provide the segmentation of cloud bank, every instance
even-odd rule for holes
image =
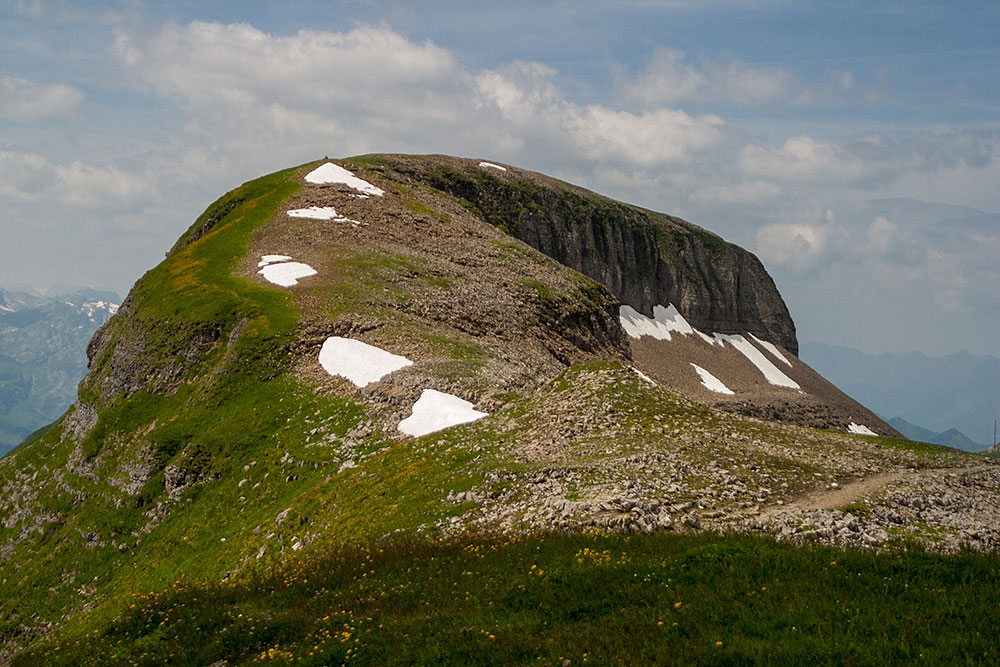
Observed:
[[[64,115],[76,109],[85,96],[81,91],[69,85],[61,83],[42,83],[12,76],[0,76],[0,115],[18,119],[31,119]]]

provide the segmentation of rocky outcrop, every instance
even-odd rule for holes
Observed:
[[[84,391],[94,393],[96,399],[105,402],[118,395],[130,395],[142,390],[163,393],[168,391],[215,346],[221,335],[218,325],[207,323],[194,327],[167,321],[147,322],[132,315],[131,311],[123,308],[119,317],[108,322],[97,331],[87,347],[89,373],[82,385]]]
[[[503,170],[479,167],[476,161],[441,157],[380,156],[382,169],[397,171],[463,200],[484,219],[562,263],[604,284],[622,303],[650,316],[655,305],[672,303],[691,324],[702,331],[732,334],[749,332],[797,354],[798,348],[794,323],[770,276],[756,256],[687,221],[612,200],[583,189],[531,172],[509,167]]]
[[[654,305],[673,303],[694,326],[709,332],[732,333],[751,332],[797,353],[794,324],[772,280],[755,256],[704,231],[663,224],[667,217],[608,203],[620,222],[616,225],[601,224],[604,211],[578,217],[569,206],[565,217],[548,213],[525,216],[512,232],[519,238],[542,252],[606,285],[621,302],[651,316]]]

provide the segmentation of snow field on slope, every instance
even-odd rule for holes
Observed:
[[[487,416],[488,413],[477,411],[470,402],[453,395],[431,389],[424,389],[420,397],[413,407],[411,416],[401,421],[398,426],[399,431],[405,434],[417,437],[457,425],[472,422]]]
[[[628,367],[635,373],[636,373],[639,378],[646,382],[655,386],[658,386],[656,382],[647,376],[643,373],[637,368],[633,366]]]
[[[620,321],[627,334],[633,338],[640,338],[645,335],[658,340],[670,341],[672,333],[684,335],[696,334],[709,344],[723,346],[728,342],[757,367],[769,383],[801,391],[800,386],[771,363],[763,353],[741,335],[728,335],[717,333],[710,337],[690,325],[671,303],[666,306],[656,305],[653,309],[654,318],[650,318],[627,305],[620,306]],[[753,336],[762,346],[788,365],[792,365],[773,344]]]
[[[484,162],[479,162],[478,166],[481,168],[489,168],[501,171],[502,173],[507,171],[506,167],[492,163],[482,161]]]
[[[726,385],[708,371],[691,362],[691,365],[698,374],[704,387],[714,392],[730,395],[735,394]]]
[[[305,175],[306,182],[314,184],[344,184],[364,194],[379,196],[384,195],[384,190],[366,181],[357,177],[351,172],[335,164],[327,162]]]
[[[271,264],[279,262],[284,262],[292,259],[290,256],[280,255],[263,255],[258,263],[258,267],[262,267]]]
[[[848,432],[856,434],[870,435],[874,436],[878,434],[876,433],[864,425],[851,422],[848,427]]]
[[[301,218],[321,220],[331,220],[339,222],[348,222],[356,226],[362,225],[359,221],[348,218],[338,213],[334,207],[328,206],[324,207],[312,206],[307,208],[287,210],[287,216],[295,218]]]
[[[268,281],[281,286],[288,287],[296,285],[299,279],[318,274],[316,270],[310,266],[306,264],[298,262],[281,262],[279,263],[269,263],[263,266],[258,272]]]
[[[412,361],[405,357],[391,353],[380,348],[357,340],[335,336],[326,339],[319,354],[319,363],[331,375],[345,377],[360,389],[399,369],[412,365]]]
[[[637,338],[647,335],[659,340],[671,341],[671,331],[684,335],[697,334],[709,343],[715,343],[712,339],[694,328],[689,324],[672,304],[668,304],[666,307],[659,305],[654,306],[653,311],[654,318],[650,318],[626,305],[620,307],[620,322],[630,337]]]
[[[761,339],[750,333],[751,338],[773,355],[776,358],[792,368],[792,363],[787,359],[773,343]]]
[[[759,349],[754,346],[741,335],[727,335],[716,333],[715,338],[720,341],[729,343],[740,352],[761,371],[767,381],[773,385],[786,387],[802,391],[800,386],[793,380],[779,370],[774,364],[769,361]]]

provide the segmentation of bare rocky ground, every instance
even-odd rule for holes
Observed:
[[[578,373],[569,388],[546,395],[518,426],[514,421],[497,429],[498,442],[512,460],[507,472],[493,472],[476,488],[449,496],[451,502],[469,507],[464,514],[434,528],[451,532],[488,529],[514,534],[541,530],[625,532],[696,531],[761,534],[795,542],[877,549],[914,541],[934,551],[953,552],[963,549],[997,551],[1000,545],[1000,466],[984,457],[915,443],[774,424],[705,408],[647,383],[628,369],[601,369]],[[642,383],[644,399],[635,404],[619,402],[628,383]]]
[[[416,182],[390,182],[365,174],[389,190],[384,198],[362,199],[341,186],[307,186],[283,207],[330,206],[360,225],[287,219],[281,213],[256,235],[242,271],[254,278],[261,254],[288,254],[320,271],[293,292],[302,318],[302,336],[293,350],[300,376],[334,394],[353,389],[320,371],[314,361],[319,346],[327,335],[347,335],[391,348],[421,362],[357,393],[375,410],[360,430],[332,443],[341,466],[365,468],[358,444],[370,435],[390,440],[423,386],[461,395],[496,417],[456,447],[472,449],[485,482],[447,497],[459,512],[445,522],[423,526],[433,531],[496,530],[506,533],[556,530],[736,532],[766,534],[785,539],[877,549],[908,538],[942,551],[970,548],[994,550],[1000,545],[1000,469],[985,459],[955,451],[807,428],[816,425],[843,431],[853,419],[891,435],[891,429],[789,354],[792,368],[778,364],[802,386],[805,393],[773,387],[740,355],[679,335],[672,342],[617,339],[614,300],[602,293],[583,322],[570,319],[581,314],[560,311],[531,285],[545,283],[566,294],[581,289],[551,261],[525,251],[514,240]],[[575,373],[561,391],[543,389],[566,365],[595,360],[616,362],[610,366]],[[690,366],[693,361],[714,372],[738,393],[730,399],[706,390]],[[512,410],[505,396],[510,392],[531,396],[527,412]],[[449,338],[445,346],[428,345],[427,331]],[[655,382],[618,365],[631,361]],[[459,359],[453,351],[467,345],[472,357]]]

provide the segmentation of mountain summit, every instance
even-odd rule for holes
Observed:
[[[88,345],[89,367],[74,407],[44,435],[0,460],[0,626],[14,646],[93,608],[113,615],[134,596],[185,581],[215,581],[331,547],[408,535],[442,537],[468,532],[507,535],[537,532],[741,530],[852,545],[885,545],[894,519],[928,507],[910,537],[950,535],[938,548],[997,547],[996,472],[961,453],[892,439],[897,433],[798,361],[794,325],[772,281],[755,256],[686,221],[630,206],[510,165],[440,156],[373,155],[312,163],[250,181],[211,204],[156,267],[144,276]],[[863,517],[835,514],[843,489],[872,478],[900,482],[891,498],[871,502]],[[964,476],[925,477],[924,469],[959,468]]]

